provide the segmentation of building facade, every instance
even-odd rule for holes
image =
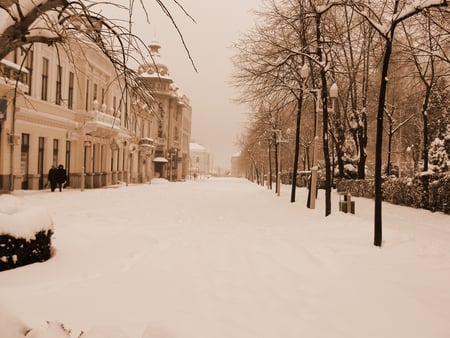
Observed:
[[[153,98],[152,110],[156,116],[155,126],[158,128],[155,132],[156,136],[154,140],[154,149],[155,155],[153,159],[154,165],[154,169],[156,177],[164,177],[171,181],[184,180],[188,174],[189,166],[189,146],[191,131],[192,110],[189,100],[185,95],[179,94],[178,88],[171,77],[168,68],[162,61],[161,56],[159,51],[161,47],[157,42],[153,42],[148,46],[151,54],[146,65],[141,65],[138,70],[142,83],[151,90]]]
[[[190,176],[193,178],[209,176],[212,171],[212,160],[211,155],[207,149],[207,148],[197,143],[193,142],[190,145]]]
[[[124,96],[124,82],[105,56],[93,46],[75,43],[70,45],[70,54],[43,44],[35,44],[27,55],[18,50],[0,61],[0,191],[4,192],[19,189],[45,189],[47,182],[47,174],[51,166],[62,164],[67,170],[69,176],[67,185],[76,188],[97,188],[122,182],[131,183],[149,182],[153,177],[178,178],[186,174],[189,155],[191,109],[187,97],[178,95],[175,89],[171,87],[170,94],[162,93],[169,99],[158,101],[158,96],[154,95],[154,106],[141,103],[131,95]],[[157,157],[163,158],[168,162],[158,162]]]
[[[231,158],[231,168],[230,175],[233,177],[245,177],[246,174],[246,170],[244,162],[241,155],[241,152],[236,152]]]

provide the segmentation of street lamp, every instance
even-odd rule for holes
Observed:
[[[317,143],[318,139],[318,134],[317,130],[318,122],[317,115],[321,110],[320,106],[321,98],[321,89],[311,89],[306,93],[312,94],[315,102],[314,117],[314,128],[313,147],[313,151],[311,171],[311,176],[310,187],[308,196],[307,207],[313,209],[315,208],[315,204],[317,191],[317,180],[318,174],[317,155],[318,147]],[[304,82],[309,76],[310,74],[310,66],[306,63],[300,68],[300,75]]]
[[[309,65],[306,63],[304,64],[303,65],[300,70],[300,75],[303,80],[305,80],[309,77],[310,71]]]
[[[338,87],[336,83],[333,83],[330,88],[329,90],[329,94],[332,99],[332,105],[333,113],[335,110],[335,101],[338,97],[339,88]]]
[[[329,94],[331,99],[332,99],[332,114],[334,115],[338,112],[337,103],[336,104],[338,97],[339,93],[339,89],[336,83],[334,82],[331,86],[329,90]],[[332,152],[333,156],[333,163],[332,167],[333,171],[332,170],[331,181],[333,187],[333,181],[335,165],[334,154],[334,150]],[[334,149],[334,145],[333,144],[333,149]]]
[[[280,196],[281,178],[281,145],[279,145],[283,142],[286,142],[286,140],[282,140],[282,131],[279,129],[273,129],[272,132],[274,132],[276,136],[276,141],[277,161],[277,168],[278,166],[276,181],[276,192],[278,196]]]
[[[310,70],[309,66],[306,62],[300,69],[300,75],[301,79],[300,92],[297,98],[297,110],[296,123],[295,146],[294,161],[292,175],[291,198],[291,202],[295,202],[295,197],[297,185],[297,177],[298,165],[300,149],[300,137],[301,117],[303,100],[303,96],[305,84],[306,81],[309,76]]]
[[[280,180],[281,172],[280,165],[281,167],[280,154],[280,146],[281,134],[281,130],[279,129],[274,129],[271,131],[275,133],[275,140],[277,160],[276,165],[277,163],[276,182],[276,193],[279,197],[280,195]]]

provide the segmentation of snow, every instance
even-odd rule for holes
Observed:
[[[47,212],[46,208],[38,207],[31,205],[25,205],[11,196],[7,195],[0,195],[0,235],[9,235],[18,238],[29,240],[35,239],[35,234],[41,231],[53,230],[53,221],[50,214]]]
[[[450,336],[450,250],[450,231],[448,215],[383,203],[383,244],[381,248],[373,246],[373,200],[352,197],[356,202],[356,215],[338,212],[338,195],[333,191],[332,214],[324,218],[324,195],[321,189],[315,210],[305,208],[307,189],[297,189],[297,203],[290,203],[290,187],[282,185],[280,198],[273,191],[242,179],[212,179],[172,183],[160,179],[146,184],[80,191],[68,188],[62,192],[39,191],[16,191],[10,198],[17,204],[47,209],[54,222],[56,254],[49,261],[0,272],[0,338],[15,338],[14,332],[31,328],[35,338],[85,337],[90,338],[273,338],[324,337],[442,338]]]

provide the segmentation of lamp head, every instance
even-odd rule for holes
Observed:
[[[331,98],[338,98],[338,94],[339,90],[337,84],[335,83],[333,83],[329,90],[329,94]]]
[[[309,77],[310,71],[309,65],[306,63],[304,64],[303,65],[300,70],[300,75],[302,79],[307,79]]]

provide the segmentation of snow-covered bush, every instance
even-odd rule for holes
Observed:
[[[438,179],[432,181],[429,185],[429,191],[428,189],[429,197],[429,210],[434,211],[440,211],[450,215],[450,173],[445,174],[447,175],[443,175]]]
[[[0,195],[0,271],[9,269],[33,263],[47,261],[51,256],[51,240],[53,233],[53,220],[45,209],[20,204],[19,201],[10,195]]]
[[[430,144],[429,151],[429,157],[430,169],[436,172],[444,172],[448,170],[448,156],[445,147],[444,140],[437,138]]]
[[[395,204],[430,210],[434,212],[439,211],[450,215],[450,173],[442,174],[437,174],[423,173],[412,178],[398,178],[394,176],[384,177],[382,187],[383,200]],[[348,192],[357,197],[374,198],[374,180],[344,180],[338,180],[337,187],[338,192]]]
[[[447,155],[450,155],[450,123],[447,127],[446,134],[444,136],[444,143],[445,149],[447,153]]]
[[[343,154],[342,158],[343,166],[343,177],[347,179],[356,179],[358,176],[358,163],[359,159],[356,150],[356,146],[353,139],[349,134],[347,136],[342,148]]]

